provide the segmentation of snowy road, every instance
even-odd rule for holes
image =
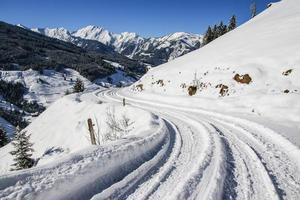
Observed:
[[[141,100],[133,99],[116,91],[109,90],[96,94],[101,100],[121,102],[124,96],[129,104],[151,111],[175,126],[172,149],[159,164],[154,163],[151,169],[144,175],[135,177],[135,184],[130,184],[131,180],[126,178],[119,183],[112,186],[113,190],[109,189],[93,197],[97,199],[109,198],[114,199],[300,199],[300,153],[299,148],[274,131],[260,124],[247,120],[207,111],[181,107]]]
[[[298,200],[300,196],[300,151],[298,147],[279,134],[259,123],[240,118],[195,108],[185,107],[132,98],[129,93],[121,90],[105,90],[87,94],[99,100],[116,104],[121,104],[124,97],[126,98],[126,103],[154,114],[152,128],[132,138],[121,140],[111,145],[93,146],[51,163],[9,174],[0,176],[0,199],[53,199],[57,200],[76,199],[151,199],[155,200],[162,199],[204,199],[251,199],[255,200],[268,199],[279,199]]]

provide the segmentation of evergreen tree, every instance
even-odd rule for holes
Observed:
[[[252,18],[254,18],[256,16],[257,12],[256,7],[256,3],[254,2],[250,5],[251,17]]]
[[[77,77],[75,84],[73,88],[73,90],[75,93],[82,92],[83,92],[85,88],[84,89],[84,85],[83,81],[78,78]]]
[[[228,28],[228,32],[236,28],[236,19],[235,15],[233,15],[230,20],[229,23]]]
[[[203,45],[205,45],[212,41],[214,38],[214,36],[210,26],[209,26],[205,34],[203,42]]]
[[[217,28],[217,33],[218,37],[222,36],[223,35],[227,32],[227,26],[223,24],[223,22],[222,20]]]
[[[218,37],[218,29],[217,25],[214,25],[212,32],[213,32],[213,39],[219,38]]]
[[[8,143],[9,141],[9,140],[6,133],[4,129],[0,127],[0,147],[2,147]]]
[[[12,142],[13,146],[14,146],[15,150],[10,152],[10,154],[14,156],[14,160],[15,162],[13,165],[15,168],[11,170],[17,170],[29,168],[33,167],[34,161],[31,157],[32,156],[31,152],[33,152],[33,149],[31,148],[33,144],[29,142],[30,136],[30,135],[26,136],[26,131],[20,132],[18,128],[17,131]]]

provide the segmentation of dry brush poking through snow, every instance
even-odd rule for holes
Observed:
[[[106,123],[108,128],[107,132],[104,137],[105,137],[106,140],[110,140],[113,141],[121,138],[129,134],[134,128],[134,121],[133,121],[124,113],[121,118],[117,118],[116,115],[115,105],[111,107],[108,107],[106,113]]]

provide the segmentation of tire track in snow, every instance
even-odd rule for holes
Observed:
[[[259,133],[254,134],[246,128],[240,125],[218,119],[215,122],[219,122],[228,126],[239,133],[235,134],[241,139],[239,140],[245,141],[245,144],[250,147],[252,151],[256,154],[269,176],[276,191],[279,199],[298,199],[300,192],[300,188],[299,173],[297,173],[297,168],[293,168],[297,165],[295,164],[286,156],[284,152],[280,151],[276,145],[269,142],[264,139],[258,135]]]
[[[170,136],[168,148],[167,150],[159,161],[151,166],[151,163],[150,166],[152,167],[144,166],[140,166],[142,167],[140,168],[145,167],[145,170],[143,174],[138,176],[135,180],[130,180],[130,182],[134,182],[134,184],[128,183],[129,181],[128,180],[124,181],[125,182],[120,185],[123,187],[115,188],[114,188],[113,192],[110,196],[110,191],[104,191],[101,193],[95,196],[94,199],[127,199],[128,196],[136,191],[138,187],[141,183],[145,182],[158,172],[159,169],[167,162],[174,162],[174,161],[178,155],[179,152],[174,151],[174,147],[180,150],[181,146],[181,142],[178,134],[177,127],[169,121],[165,120],[165,122],[168,128],[169,132],[169,136]],[[166,170],[165,175],[164,173],[165,178],[169,175],[174,168],[172,166],[171,168]],[[156,186],[151,186],[153,187],[158,187],[158,185]],[[147,163],[144,163],[144,165],[147,165]],[[179,139],[179,142],[175,142],[178,141]],[[151,159],[150,161],[147,162],[151,162]],[[110,189],[109,187],[108,190]]]
[[[254,140],[259,140],[259,142],[255,141],[255,145],[245,141],[246,138],[254,134],[252,133],[243,131],[244,127],[238,127],[240,128],[234,131],[236,135],[240,137],[239,140],[244,141],[243,144],[249,146],[242,148],[241,144],[238,148],[242,156],[244,153],[244,158],[238,158],[242,161],[239,164],[249,173],[246,177],[250,178],[248,182],[248,191],[244,191],[244,195],[252,199],[259,188],[259,184],[255,183],[255,177],[250,176],[256,173],[254,168],[255,164],[249,162],[247,159],[250,154],[256,161],[254,162],[260,163],[260,167],[262,167],[261,172],[265,171],[264,173],[269,177],[265,178],[270,180],[270,193],[274,198],[285,199],[297,199],[300,193],[299,186],[299,168],[297,168],[299,161],[299,154],[294,153],[300,150],[276,133],[269,133],[268,129],[266,134],[265,130],[257,127],[258,137]],[[200,114],[200,116],[205,116],[212,119],[225,119],[224,121],[233,123],[237,124],[244,122],[249,125],[256,125],[249,121],[233,117],[201,110],[192,111],[191,109],[187,109],[186,111],[193,113]],[[149,106],[163,108],[172,108],[176,110],[185,110],[184,108],[173,107],[169,105],[164,105],[160,104],[157,106],[152,102],[149,103],[142,100],[133,100],[127,97],[125,97],[136,104],[148,105]],[[260,136],[265,134],[273,136],[267,140],[261,138]],[[280,183],[273,183],[271,176],[277,177]],[[254,149],[260,153],[265,160],[260,159],[258,155],[252,150]],[[290,156],[295,159],[293,161],[289,160]],[[221,124],[213,120],[213,124]],[[280,140],[275,141],[274,142],[274,136]],[[288,156],[283,152],[289,152],[289,156]],[[248,136],[243,138],[239,135]],[[290,148],[295,152],[292,154]],[[273,168],[272,172],[268,168]],[[283,194],[285,193],[289,194],[286,196]],[[283,146],[283,150],[279,148]],[[268,166],[267,170],[264,166]],[[258,185],[255,188],[254,185]],[[272,192],[274,188],[275,192]],[[279,166],[284,166],[283,168]]]

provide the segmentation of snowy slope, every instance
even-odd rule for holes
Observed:
[[[143,84],[143,92],[137,92],[137,95],[158,94],[170,97],[167,102],[175,96],[178,101],[178,103],[203,107],[210,107],[210,102],[214,104],[213,109],[219,110],[223,108],[237,110],[241,112],[249,112],[266,113],[270,116],[274,115],[273,108],[285,108],[288,115],[283,115],[282,111],[275,116],[282,118],[290,117],[293,120],[300,120],[300,107],[299,100],[300,84],[299,80],[300,74],[300,61],[299,57],[300,47],[299,39],[300,29],[294,25],[300,23],[299,8],[300,6],[296,0],[286,0],[275,4],[248,22],[210,43],[204,47],[156,68],[152,68],[139,82],[132,86],[132,90],[137,91],[136,85]],[[237,74],[242,75],[249,74],[252,80],[249,84],[245,84],[239,83],[232,78]],[[197,92],[194,97],[189,97],[188,92],[188,87],[195,84],[199,86]],[[220,84],[228,86],[228,93],[222,98],[220,94]],[[291,69],[291,74],[283,74]],[[164,84],[158,83],[161,79]]]
[[[94,89],[98,87],[90,82],[90,81],[80,75],[77,71],[70,69],[65,69],[64,72],[57,72],[54,70],[44,70],[42,75],[37,71],[32,70],[22,71],[1,71],[1,79],[10,82],[10,81],[22,83],[28,90],[24,98],[30,101],[36,101],[44,105],[44,106],[48,106],[55,101],[61,97],[64,96],[66,91],[68,90],[71,92],[76,79],[78,78],[84,81],[85,87],[88,89]]]
[[[35,151],[33,155],[34,159],[39,159],[38,166],[51,162],[60,157],[65,156],[90,146],[89,131],[88,133],[87,119],[91,118],[93,121],[96,133],[99,129],[101,136],[99,140],[102,145],[111,142],[105,139],[104,135],[108,130],[106,122],[107,120],[107,110],[115,109],[117,119],[121,119],[122,115],[126,115],[133,123],[130,135],[126,135],[124,138],[137,134],[141,134],[155,126],[152,115],[144,111],[134,108],[105,103],[101,103],[91,92],[87,94],[79,95],[76,94],[67,96],[58,100],[54,103],[27,127],[25,129],[31,136],[31,140],[34,144],[33,148]],[[0,174],[8,172],[13,162],[12,157],[8,152],[12,150],[12,145],[9,144],[0,149]]]
[[[300,22],[300,6],[297,0],[285,0],[274,4],[264,12],[239,28],[225,35],[199,50],[151,70],[134,86],[119,90],[113,89],[101,90],[90,93],[67,96],[56,102],[27,128],[31,134],[36,150],[34,158],[42,158],[35,168],[14,172],[7,172],[11,159],[8,152],[12,146],[8,145],[0,149],[0,165],[2,173],[0,177],[0,198],[5,199],[160,199],[166,200],[181,199],[249,199],[253,200],[270,199],[298,200],[300,196],[300,186],[299,83],[299,59],[297,55],[300,46],[298,42],[299,28],[292,25]],[[105,130],[105,110],[113,105],[118,111],[118,116],[125,112],[136,122],[134,131],[129,136],[114,142],[104,142],[100,145],[88,147],[86,118],[99,119],[101,126]],[[235,73],[248,73],[253,80],[249,84],[241,84],[232,79]],[[187,96],[187,89],[179,86],[184,83],[188,86],[200,84],[195,96]],[[228,95],[220,96],[219,89],[214,86],[221,83],[229,86]],[[280,86],[294,92],[284,93]],[[127,106],[121,106],[125,97]],[[293,72],[281,74],[291,68]],[[55,147],[50,151],[45,151],[50,147]],[[297,91],[292,90],[293,86]]]

